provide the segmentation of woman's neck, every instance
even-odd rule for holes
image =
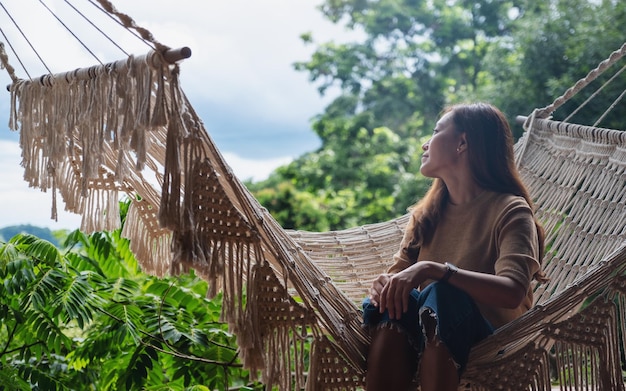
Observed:
[[[448,190],[450,203],[456,205],[462,205],[471,202],[484,193],[485,189],[481,187],[469,176],[460,176],[455,180],[445,182]]]

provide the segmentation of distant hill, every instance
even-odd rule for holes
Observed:
[[[48,241],[57,246],[59,245],[58,240],[54,236],[49,228],[43,228],[30,225],[19,225],[15,226],[9,226],[4,228],[0,228],[0,241],[5,242],[9,240],[14,236],[21,233],[26,233],[31,234],[40,238]]]

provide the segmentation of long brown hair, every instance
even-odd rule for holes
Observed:
[[[456,104],[445,109],[442,114],[450,113],[456,133],[465,133],[468,146],[470,168],[475,182],[483,189],[496,192],[513,194],[524,198],[530,206],[534,209],[530,194],[521,180],[515,164],[513,146],[513,137],[509,124],[502,112],[494,106],[485,103]],[[449,198],[448,190],[442,179],[436,178],[425,196],[412,208],[415,224],[413,228],[414,238],[406,250],[412,258],[416,256],[420,247],[430,241],[445,206]],[[539,240],[539,261],[543,260],[545,235],[543,228],[535,216],[535,223]],[[539,281],[545,281],[545,274],[540,270],[534,277]]]

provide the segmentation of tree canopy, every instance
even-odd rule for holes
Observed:
[[[362,33],[363,40],[351,42],[315,42],[314,33],[302,33],[303,41],[316,47],[311,59],[293,64],[296,70],[305,72],[323,95],[333,86],[341,92],[314,120],[313,129],[322,141],[321,147],[280,168],[266,181],[248,184],[258,198],[285,228],[312,230],[340,229],[397,217],[424,194],[431,181],[418,174],[421,146],[430,133],[442,109],[449,104],[471,101],[487,101],[504,110],[518,137],[523,129],[513,123],[517,115],[528,115],[535,109],[549,104],[623,43],[622,25],[626,18],[626,3],[618,1],[554,0],[543,2],[528,1],[402,0],[327,0],[319,8],[329,20]],[[620,91],[612,90],[603,98],[598,98],[580,121],[598,118]],[[603,127],[620,127],[618,113],[606,118]],[[567,104],[577,106],[589,93],[582,93]]]

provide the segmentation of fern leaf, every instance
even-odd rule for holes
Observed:
[[[68,275],[63,271],[51,267],[50,269],[46,270],[38,277],[37,281],[32,284],[30,288],[30,293],[27,297],[26,305],[32,306],[34,309],[43,310],[47,307],[52,300],[51,299],[57,295],[59,291],[63,290]]]
[[[74,276],[70,279],[65,287],[55,299],[54,304],[62,306],[68,320],[75,320],[81,329],[93,319],[93,315],[104,302],[93,290],[89,282],[89,273],[81,273]]]
[[[13,261],[20,257],[20,253],[15,244],[10,242],[8,243],[4,243],[0,248],[0,269],[4,268],[8,262]]]
[[[22,253],[35,259],[42,261],[51,266],[60,260],[62,256],[56,246],[48,241],[29,234],[19,234],[11,238],[10,243],[14,243]]]
[[[29,285],[36,280],[36,277],[33,269],[33,265],[31,261],[27,259],[16,259],[6,264],[6,275],[4,285],[7,291],[11,295],[18,295],[22,292],[27,290]]]

